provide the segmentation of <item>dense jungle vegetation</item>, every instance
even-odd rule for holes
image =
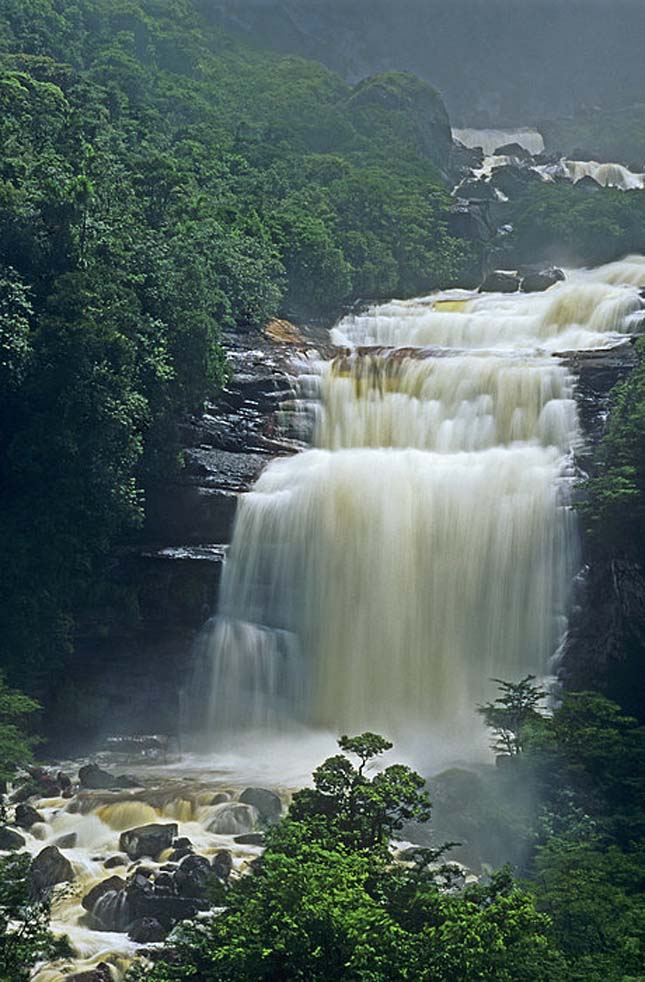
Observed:
[[[222,327],[243,331],[277,314],[299,318],[328,316],[353,297],[418,293],[455,280],[470,264],[474,249],[446,233],[447,188],[440,174],[450,142],[448,121],[440,99],[430,87],[407,75],[392,75],[352,88],[318,64],[254,51],[205,24],[189,2],[3,0],[0,8],[0,412],[2,595],[2,664],[12,682],[45,699],[60,673],[72,641],[74,608],[100,587],[104,564],[114,541],[140,523],[147,479],[179,465],[173,436],[176,420],[215,393],[228,372],[218,337]]]
[[[272,317],[327,319],[356,297],[408,296],[473,279],[480,247],[449,234],[448,120],[437,92],[411,75],[391,73],[353,87],[317,63],[248,46],[205,21],[189,0],[0,0],[0,502],[1,584],[0,781],[8,781],[34,755],[33,718],[62,678],[74,638],[74,611],[100,589],[115,543],[134,533],[143,518],[147,482],[181,466],[174,426],[222,386],[228,373],[222,330],[245,332]],[[374,734],[341,741],[341,752],[316,770],[313,789],[299,792],[285,821],[267,832],[268,849],[251,874],[229,887],[213,880],[210,900],[227,911],[203,925],[185,927],[154,967],[136,966],[131,978],[153,982],[195,980],[526,980],[530,982],[630,982],[643,978],[643,727],[619,704],[594,691],[572,692],[547,716],[541,691],[530,678],[502,686],[498,702],[480,708],[503,760],[491,785],[501,804],[522,788],[527,806],[500,804],[494,819],[520,859],[469,887],[439,842],[407,854],[405,865],[391,863],[388,838],[430,818],[431,806],[420,776],[397,764],[371,778],[368,764],[390,746]],[[610,190],[591,194],[564,184],[529,187],[514,208],[513,256],[599,262],[645,247],[645,194]],[[582,514],[594,549],[612,563],[617,556],[643,567],[645,361],[614,391],[613,408]],[[28,862],[20,855],[0,860],[0,979],[24,980],[35,962],[62,949],[48,931],[49,907],[29,891]]]

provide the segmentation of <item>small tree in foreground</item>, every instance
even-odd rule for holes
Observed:
[[[539,705],[546,697],[547,693],[543,687],[534,684],[535,676],[530,674],[517,683],[508,682],[498,679],[492,679],[498,686],[501,695],[493,701],[477,707],[477,711],[483,718],[485,723],[493,732],[494,738],[491,744],[493,750],[500,755],[518,756],[523,749],[526,724],[540,716]]]

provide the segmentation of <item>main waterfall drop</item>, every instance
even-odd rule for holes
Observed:
[[[237,730],[280,732],[297,724],[334,731],[377,729],[401,739],[427,732],[455,747],[466,745],[473,734],[475,705],[490,696],[492,676],[515,680],[528,672],[547,674],[565,628],[569,589],[575,568],[575,527],[568,501],[573,449],[580,438],[571,375],[556,353],[615,344],[641,306],[637,284],[645,281],[644,261],[636,258],[592,272],[569,273],[567,281],[540,295],[474,296],[458,291],[376,307],[342,321],[332,332],[339,354],[330,361],[311,363],[307,389],[315,388],[312,449],[272,462],[241,501],[217,611],[204,644],[208,679],[201,676],[199,689],[209,689],[208,729],[215,737]]]

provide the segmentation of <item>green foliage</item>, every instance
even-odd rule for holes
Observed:
[[[631,557],[645,563],[643,531],[645,520],[645,344],[642,338],[637,344],[638,363],[627,379],[616,386],[612,393],[613,404],[606,431],[595,460],[594,474],[586,483],[586,498],[583,508],[583,516],[593,542],[606,553]]]
[[[527,726],[538,717],[538,706],[546,697],[546,692],[543,687],[534,685],[535,676],[530,674],[517,683],[511,683],[496,679],[491,680],[496,682],[501,693],[494,701],[478,707],[477,712],[483,717],[485,724],[494,732],[493,750],[498,753],[513,756],[522,752]]]
[[[391,748],[392,744],[375,734],[369,732],[353,738],[342,737],[338,744],[345,753],[327,759],[314,773],[314,788],[301,790],[294,795],[290,813],[292,819],[310,826],[312,839],[321,837],[321,841],[329,842],[330,838],[354,849],[375,849],[386,846],[391,837],[409,821],[427,821],[430,816],[430,803],[425,792],[423,779],[409,768],[398,764],[388,766],[370,779],[364,773],[366,763]],[[348,753],[359,757],[360,765],[356,768],[347,757]]]
[[[4,982],[27,982],[36,963],[72,955],[67,939],[55,940],[49,930],[49,905],[43,900],[36,901],[30,896],[29,879],[30,857],[26,852],[0,858],[0,979]]]
[[[301,318],[334,316],[342,303],[356,296],[424,292],[457,276],[467,250],[445,230],[449,200],[436,164],[444,156],[447,121],[441,100],[431,88],[409,76],[387,84],[399,108],[374,105],[321,65],[298,58],[283,58],[246,46],[208,25],[191,1],[140,0],[118,5],[110,0],[6,0],[0,8],[0,454],[5,481],[0,498],[2,660],[10,681],[48,701],[74,643],[74,612],[100,590],[115,542],[131,535],[143,519],[146,486],[178,466],[176,424],[186,412],[197,411],[228,377],[220,330],[247,330],[278,314]]]
[[[624,191],[614,188],[599,189],[591,193],[566,181],[554,185],[538,183],[530,185],[524,195],[512,206],[509,218],[513,225],[511,240],[513,253],[517,261],[527,263],[546,260],[568,265],[592,265],[612,261],[632,252],[645,252],[645,195],[640,191]]]
[[[37,703],[23,694],[8,687],[0,675],[0,783],[6,783],[14,777],[17,768],[26,766],[32,759],[32,750],[36,740],[24,731],[30,719],[39,707]]]
[[[366,765],[392,745],[377,735],[368,733],[338,741],[342,750],[360,758],[357,768],[343,754],[325,761],[314,774],[314,792],[298,792],[286,819],[269,833],[267,849],[252,871],[234,883],[225,898],[226,909],[205,923],[185,926],[152,970],[137,965],[129,978],[151,982],[283,980],[394,982],[413,979],[440,982],[487,980],[558,982],[564,978],[565,961],[547,938],[548,918],[536,912],[530,895],[516,887],[507,870],[494,875],[488,884],[460,889],[458,869],[437,863],[441,850],[417,850],[413,863],[394,863],[387,847],[388,837],[405,817],[426,821],[430,812],[419,775],[400,765],[389,766],[369,780],[363,775]]]

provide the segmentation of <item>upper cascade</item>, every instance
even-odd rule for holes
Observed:
[[[196,690],[204,718],[203,692],[210,692],[205,723],[212,739],[233,729],[279,732],[297,725],[336,732],[369,727],[411,742],[422,733],[451,756],[486,744],[472,708],[491,696],[491,679],[548,674],[563,634],[577,555],[575,516],[568,505],[573,450],[580,439],[572,376],[556,353],[621,344],[643,308],[639,290],[645,283],[645,258],[633,256],[596,270],[569,271],[566,279],[540,294],[466,294],[462,290],[380,305],[343,319],[332,332],[339,353],[329,361],[310,361],[304,372],[303,405],[314,408],[313,448],[270,464],[240,504],[217,612],[204,639]]]

